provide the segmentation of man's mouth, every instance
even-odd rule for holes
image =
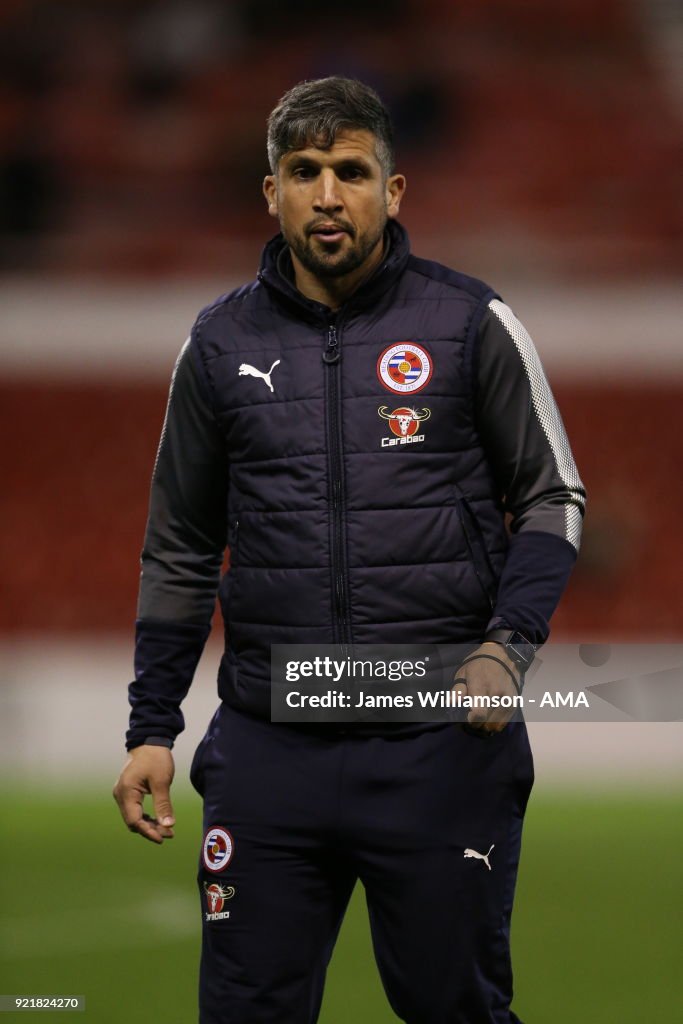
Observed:
[[[338,242],[351,233],[347,229],[334,224],[323,224],[311,229],[310,234],[320,240],[331,243]]]

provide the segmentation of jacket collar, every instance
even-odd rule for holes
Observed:
[[[263,250],[258,278],[277,299],[288,305],[298,307],[300,313],[318,319],[330,319],[330,308],[308,298],[298,291],[294,283],[294,273],[289,248],[281,233],[270,240]],[[387,221],[385,252],[383,260],[369,279],[354,292],[339,312],[367,307],[377,300],[403,273],[410,254],[410,245],[407,231],[395,219]]]

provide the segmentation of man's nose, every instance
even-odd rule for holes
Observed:
[[[339,182],[336,176],[332,170],[328,168],[322,171],[318,178],[318,183],[319,187],[314,202],[315,209],[327,212],[343,208],[343,202],[338,187]]]

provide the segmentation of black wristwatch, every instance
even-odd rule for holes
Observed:
[[[528,670],[534,659],[537,647],[523,634],[517,630],[495,629],[485,633],[484,642],[493,642],[501,644],[522,675]]]

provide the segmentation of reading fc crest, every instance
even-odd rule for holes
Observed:
[[[231,835],[226,829],[219,827],[212,827],[206,834],[203,845],[203,859],[205,867],[212,872],[219,872],[226,869],[233,855],[234,843]]]
[[[381,354],[377,363],[377,374],[382,384],[389,390],[397,394],[405,394],[417,392],[426,386],[432,376],[433,366],[432,359],[423,347],[413,342],[404,342],[387,347]]]

